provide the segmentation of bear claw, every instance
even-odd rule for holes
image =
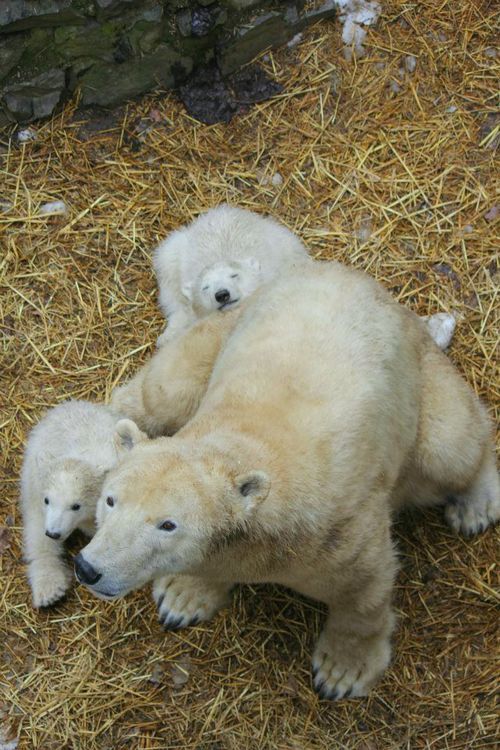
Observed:
[[[166,615],[168,616],[161,621],[163,626],[165,630],[175,630],[179,629],[182,624],[184,617],[173,617]]]

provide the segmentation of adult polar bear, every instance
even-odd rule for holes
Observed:
[[[377,283],[361,273],[333,264],[294,271],[274,284],[272,296],[263,288],[246,304],[217,360],[206,393],[193,419],[173,437],[148,440],[129,419],[118,427],[124,446],[134,446],[107,478],[97,510],[98,533],[75,560],[76,576],[98,595],[114,599],[153,579],[161,610],[167,612],[166,626],[177,627],[208,618],[224,603],[233,584],[240,582],[277,582],[329,605],[328,618],[313,655],[314,683],[321,695],[332,698],[365,694],[390,661],[390,637],[394,622],[390,601],[397,563],[390,535],[391,508],[406,501],[432,502],[452,492],[456,499],[447,511],[450,522],[476,531],[499,516],[500,496],[487,419],[480,403],[442,353],[433,344],[416,317],[394,302]]]

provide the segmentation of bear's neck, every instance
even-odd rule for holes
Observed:
[[[243,473],[247,471],[259,470],[274,474],[282,475],[282,471],[276,471],[281,456],[273,436],[256,428],[255,421],[247,422],[243,419],[215,419],[213,414],[192,421],[189,426],[181,431],[178,436],[194,445],[205,455],[209,452],[218,456],[226,466],[238,473]]]

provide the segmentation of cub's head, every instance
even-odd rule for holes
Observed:
[[[183,292],[192,305],[194,310],[200,315],[205,315],[215,310],[223,310],[231,308],[253,292],[262,281],[260,262],[254,258],[248,258],[242,261],[234,261],[226,263],[217,263],[205,268],[194,282],[185,285]]]
[[[162,574],[179,574],[199,571],[219,548],[222,540],[232,538],[243,532],[259,505],[268,496],[270,483],[266,474],[257,470],[241,473],[225,466],[221,455],[187,445],[175,437],[148,440],[131,420],[121,420],[117,425],[117,436],[125,455],[119,464],[107,475],[97,509],[98,532],[75,560],[75,572],[78,580],[86,585],[98,596],[105,598],[119,597]]]
[[[82,460],[74,459],[64,459],[53,464],[45,479],[44,486],[40,499],[43,504],[45,519],[45,532],[47,536],[56,539],[65,540],[75,529],[93,521],[95,517],[96,506],[105,473]]]

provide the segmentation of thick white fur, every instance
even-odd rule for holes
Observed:
[[[101,578],[86,583],[100,596],[119,597],[152,579],[161,617],[167,627],[176,628],[211,617],[224,602],[234,583],[277,582],[327,604],[330,612],[313,656],[314,684],[322,696],[333,698],[364,695],[389,664],[394,618],[390,601],[397,563],[390,536],[391,512],[402,505],[439,503],[454,495],[445,513],[453,528],[469,533],[479,531],[500,517],[500,486],[493,456],[489,421],[478,399],[430,338],[416,316],[393,301],[383,288],[364,274],[333,264],[314,264],[291,272],[255,293],[236,314],[219,316],[219,325],[227,326],[225,341],[218,326],[211,332],[206,318],[205,336],[214,336],[219,351],[203,396],[199,393],[204,376],[192,380],[197,411],[177,435],[149,440],[129,421],[120,424],[122,445],[132,447],[106,479],[97,510],[98,532],[79,557],[82,576],[89,564]],[[187,393],[162,405],[165,422],[174,423],[186,411]],[[144,377],[142,397],[168,397],[158,387],[159,370],[150,382]],[[176,351],[186,369],[186,355],[195,365],[200,348],[187,346]]]
[[[21,502],[24,525],[24,554],[28,567],[28,573],[34,607],[48,606],[62,597],[71,583],[72,572],[62,559],[64,540],[77,528],[89,535],[94,534],[96,504],[106,472],[115,464],[117,457],[114,441],[115,428],[118,417],[105,406],[84,401],[71,400],[60,404],[48,411],[31,432],[26,445],[21,476]],[[47,536],[46,532],[61,535],[57,540]],[[81,505],[79,510],[70,509],[73,504]]]
[[[153,262],[158,282],[160,307],[169,321],[168,327],[159,339],[159,345],[180,332],[202,315],[212,310],[216,304],[214,281],[219,283],[219,289],[234,289],[233,300],[249,294],[262,283],[269,280],[299,262],[308,262],[307,252],[300,239],[283,225],[270,217],[265,217],[247,210],[223,204],[201,215],[190,224],[174,232],[154,250]],[[202,288],[210,284],[213,302],[208,304]],[[238,287],[231,275],[240,272],[242,288]],[[234,263],[248,265],[235,269]],[[204,272],[210,274],[210,282],[205,277]]]
[[[296,235],[271,217],[265,217],[247,210],[223,204],[201,215],[189,225],[175,231],[155,249],[153,259],[159,290],[159,305],[169,323],[158,339],[158,347],[176,337],[197,320],[217,309],[229,310],[245,299],[259,287],[271,280],[280,277],[297,264],[311,262],[304,245]],[[440,348],[445,349],[451,341],[454,328],[445,323],[443,313],[425,318],[429,332]],[[228,301],[222,305],[214,296],[220,290],[227,290],[230,296]]]

